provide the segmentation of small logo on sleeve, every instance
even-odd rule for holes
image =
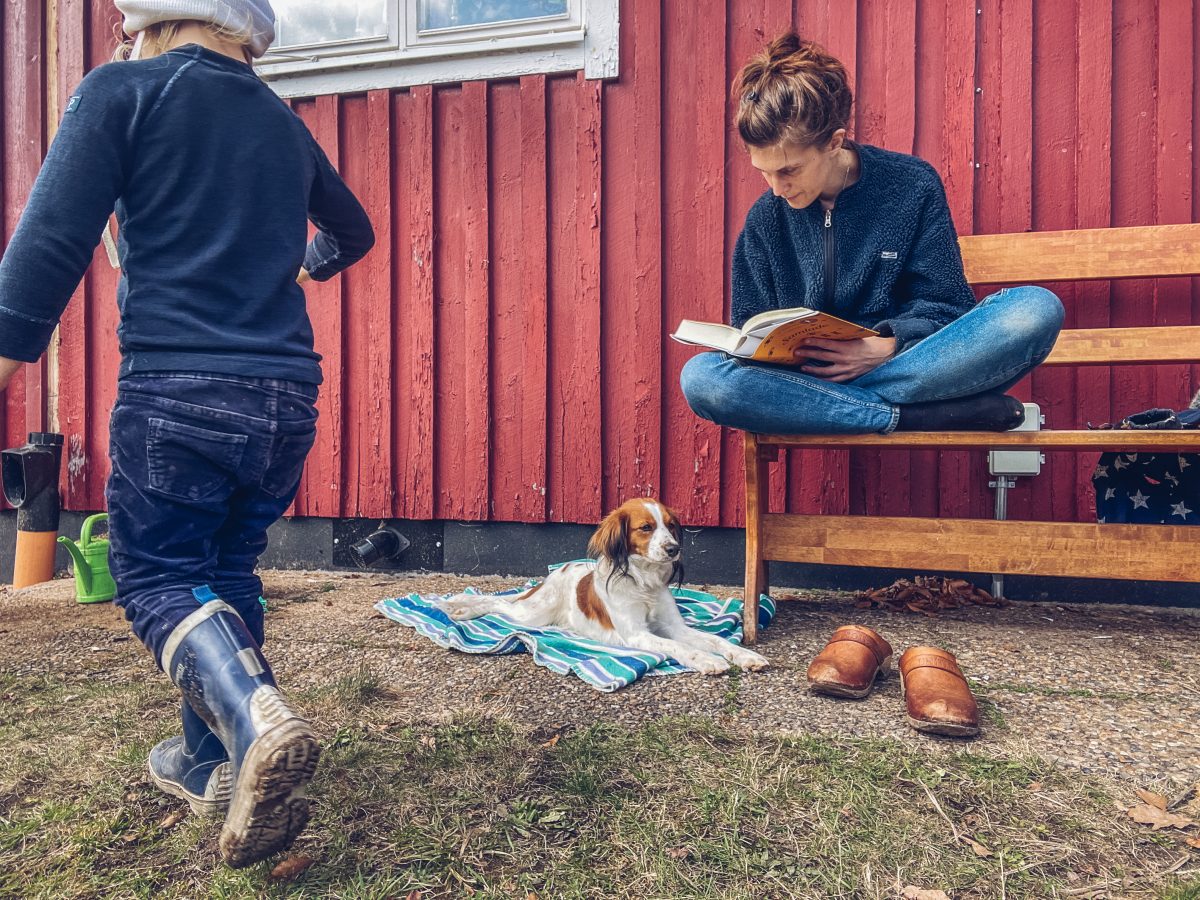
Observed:
[[[898,251],[892,251],[886,250],[881,252],[881,259],[886,260],[894,260],[898,259]]]
[[[76,95],[71,97],[65,110],[66,114],[72,112],[79,106],[81,99],[80,95]]]

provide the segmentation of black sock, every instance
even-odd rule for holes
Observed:
[[[1024,404],[1012,396],[986,393],[957,399],[899,406],[900,415],[896,431],[1008,431],[1020,425],[1024,422]]]

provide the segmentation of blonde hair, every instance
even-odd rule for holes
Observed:
[[[747,145],[757,147],[775,146],[786,141],[805,146],[826,146],[837,130],[848,128],[853,97],[845,66],[816,43],[802,40],[793,30],[778,37],[746,63],[735,79],[732,94],[738,104],[735,120],[740,135]]]
[[[176,39],[180,26],[187,24],[197,24],[216,37],[242,45],[247,63],[251,63],[253,58],[246,34],[211,23],[194,20],[172,20],[155,23],[144,28],[142,43],[138,59],[145,59],[160,55],[172,47]],[[113,61],[130,61],[135,42],[134,38],[124,38],[118,45],[112,57]]]

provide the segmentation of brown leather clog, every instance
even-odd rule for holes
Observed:
[[[893,651],[889,643],[873,630],[865,626],[845,625],[835,631],[826,646],[812,661],[806,673],[811,691],[842,697],[861,699],[869,694],[877,676],[890,668]]]
[[[953,736],[975,736],[980,732],[978,707],[967,682],[953,655],[946,650],[929,646],[916,646],[906,650],[899,660],[901,687],[907,705],[907,721],[916,731]]]

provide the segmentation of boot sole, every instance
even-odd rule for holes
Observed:
[[[290,846],[309,820],[311,802],[302,792],[312,778],[319,760],[320,748],[307,722],[298,718],[284,721],[259,737],[246,752],[219,841],[222,856],[231,868],[243,868]]]

